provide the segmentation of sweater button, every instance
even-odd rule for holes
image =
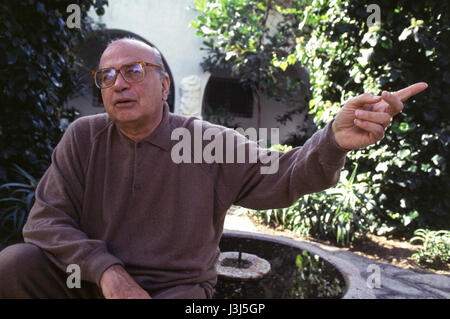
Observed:
[[[141,185],[137,184],[135,186],[134,184],[134,189],[137,191],[141,190]]]
[[[142,143],[140,142],[137,143],[137,148],[141,148],[142,147]]]

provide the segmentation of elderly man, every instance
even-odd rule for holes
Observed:
[[[51,165],[37,186],[35,202],[23,231],[25,242],[5,248],[0,254],[0,297],[41,298],[211,298],[216,280],[214,265],[219,253],[218,246],[227,209],[233,204],[256,209],[264,209],[289,206],[304,194],[319,191],[336,184],[348,150],[364,147],[382,139],[392,117],[403,109],[402,101],[427,88],[426,83],[419,83],[392,94],[384,91],[381,96],[364,94],[348,100],[334,120],[311,137],[304,146],[279,155],[279,166],[276,173],[263,175],[260,171],[261,163],[175,163],[171,157],[171,150],[175,143],[170,134],[179,127],[194,132],[196,119],[169,113],[167,99],[170,83],[158,51],[135,39],[120,39],[111,43],[102,54],[98,71],[94,72],[95,83],[100,89],[107,114],[83,117],[71,124],[53,153]],[[250,145],[247,139],[231,130],[200,121],[202,131],[212,128],[224,136],[231,136],[234,147]],[[80,268],[81,287],[69,288],[67,267],[74,264]]]

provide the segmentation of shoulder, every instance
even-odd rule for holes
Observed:
[[[229,128],[216,124],[212,123],[208,121],[200,119],[196,117],[190,116],[190,117],[177,114],[170,113],[169,119],[172,130],[179,128],[185,128],[189,130],[189,131],[193,131],[195,127],[201,128],[202,133],[203,132],[209,129],[218,131],[222,132],[231,131],[235,131]]]
[[[86,162],[93,145],[95,144],[95,140],[112,124],[112,121],[106,113],[104,114],[100,114],[81,117],[70,123],[58,144],[55,148],[55,156],[69,156],[69,155],[78,157],[82,161]]]
[[[99,114],[86,116],[81,117],[72,122],[69,126],[66,133],[71,135],[73,138],[86,140],[87,139],[92,141],[100,134],[108,128],[112,123],[111,119],[107,113],[103,113]]]

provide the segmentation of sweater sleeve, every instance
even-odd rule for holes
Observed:
[[[84,168],[86,164],[89,152],[89,137],[86,133],[87,127],[79,127],[80,136],[84,135],[84,139],[80,141],[76,136],[76,126],[80,126],[80,120],[71,124],[52,154],[52,163],[41,179],[36,189],[35,196],[35,201],[23,230],[24,241],[39,246],[57,266],[65,272],[69,264],[76,264],[80,267],[82,280],[93,282],[99,285],[101,276],[106,269],[114,264],[123,264],[121,260],[110,254],[104,241],[90,238],[80,227],[80,218],[84,193]]]
[[[318,131],[301,147],[297,147],[286,153],[269,151],[258,148],[259,154],[267,154],[265,164],[258,160],[254,165],[250,163],[234,165],[227,164],[223,165],[222,174],[227,201],[237,205],[252,209],[271,209],[287,207],[291,205],[302,196],[306,194],[318,192],[337,184],[347,151],[339,146],[335,141],[330,122],[323,129]],[[238,136],[238,144],[252,144],[248,140]],[[261,173],[271,165],[271,173]]]

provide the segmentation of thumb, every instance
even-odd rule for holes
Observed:
[[[377,96],[369,93],[364,93],[349,100],[348,103],[352,108],[356,109],[362,107],[366,104],[373,104],[378,102],[381,100],[381,96]]]

